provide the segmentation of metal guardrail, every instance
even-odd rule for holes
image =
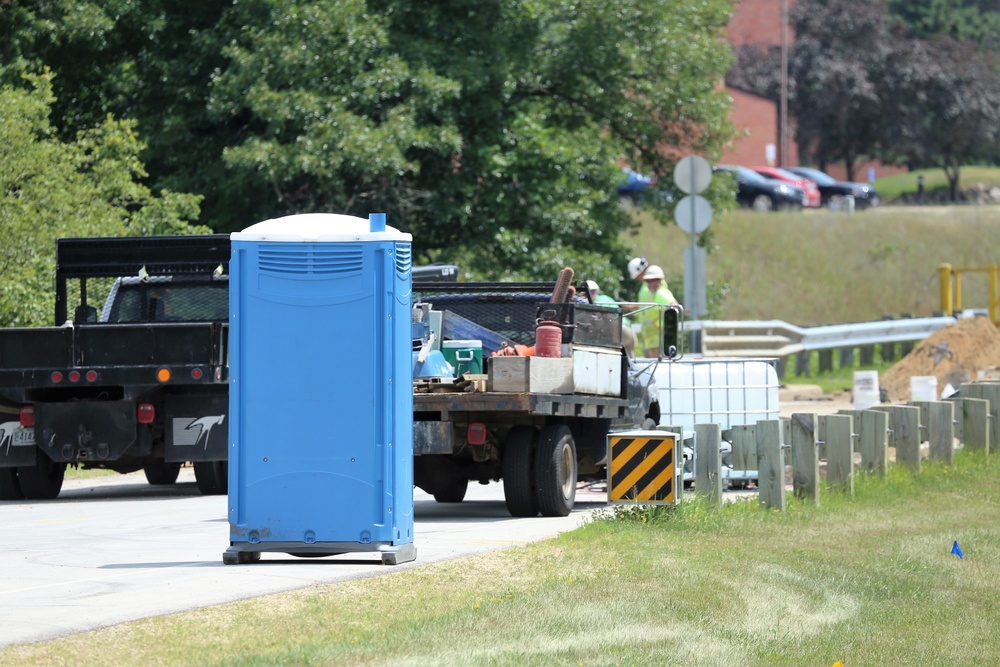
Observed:
[[[845,348],[879,344],[921,341],[936,331],[956,321],[952,316],[939,317],[904,319],[810,327],[799,327],[779,320],[755,321],[724,321],[710,320],[685,322],[685,331],[701,331],[702,357],[786,357],[805,351]]]

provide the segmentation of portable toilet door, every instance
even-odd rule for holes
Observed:
[[[321,556],[351,552],[374,552],[388,565],[413,560],[413,419],[411,337],[411,236],[385,225],[385,214],[372,214],[369,219],[333,214],[305,214],[264,221],[232,235],[230,294],[230,378],[229,508],[230,546],[222,560],[230,564],[259,560],[261,552],[283,552],[301,556]]]

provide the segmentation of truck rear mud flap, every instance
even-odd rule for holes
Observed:
[[[171,462],[196,461],[226,461],[228,452],[228,394],[224,391],[185,396],[169,395],[166,401],[166,413],[164,419],[166,448],[165,459]]]
[[[36,465],[36,453],[34,428],[23,428],[18,420],[0,422],[0,467],[31,466]]]

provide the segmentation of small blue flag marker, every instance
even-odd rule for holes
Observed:
[[[951,553],[959,557],[959,559],[964,560],[964,555],[961,549],[957,540],[955,540],[952,548]]]

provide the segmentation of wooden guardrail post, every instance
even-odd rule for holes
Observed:
[[[706,424],[695,424],[696,444],[695,465],[695,493],[714,503],[722,503],[721,452],[721,428],[719,424],[713,423]]]
[[[983,451],[989,455],[991,443],[989,436],[989,401],[981,398],[953,397],[946,400],[953,402],[955,408],[956,436],[966,450],[973,451]]]
[[[861,417],[862,411],[853,409],[841,409],[835,414],[842,415],[846,415],[852,417],[852,426],[851,430],[853,439],[852,444],[854,453],[860,452],[861,447],[860,443],[861,431]]]
[[[860,416],[860,427],[861,465],[863,470],[876,474],[880,477],[884,477],[888,467],[888,414],[882,411],[870,410],[863,410]]]
[[[920,428],[920,411],[918,407],[901,405],[892,405],[885,408],[892,418],[892,438],[895,449],[895,459],[897,464],[904,465],[914,472],[919,472],[921,467],[920,448],[921,439]]]
[[[818,439],[816,425],[817,414],[809,413],[794,413],[790,421],[790,442],[793,461],[793,492],[796,497],[810,500],[815,504],[819,505],[819,470]]]
[[[946,401],[914,401],[909,403],[921,409],[921,422],[926,428],[925,432],[929,447],[929,455],[932,460],[940,461],[949,465],[953,465],[954,449],[954,404]]]
[[[731,429],[732,459],[733,470],[756,470],[758,465],[757,460],[757,447],[755,429],[755,425],[734,425]]]
[[[796,354],[795,371],[795,375],[799,377],[803,376],[810,377],[810,359],[811,353],[808,351],[801,351]]]
[[[960,394],[964,397],[983,399],[989,401],[989,434],[988,439],[991,446],[989,451],[995,451],[1000,445],[1000,383],[983,382],[985,383],[963,383],[960,387]]]
[[[758,489],[760,505],[766,509],[775,509],[783,511],[785,507],[785,469],[783,449],[780,436],[781,432],[781,420],[759,420],[756,425],[758,472]]]
[[[820,437],[825,443],[827,455],[827,463],[826,474],[828,489],[833,490],[840,490],[853,494],[853,418],[848,415],[821,415],[818,419]]]

